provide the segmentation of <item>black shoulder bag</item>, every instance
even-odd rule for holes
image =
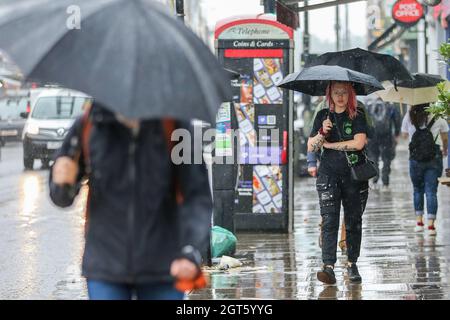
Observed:
[[[346,156],[347,162],[350,168],[351,172],[352,178],[357,181],[367,181],[372,178],[379,174],[378,169],[374,163],[368,158],[364,148],[362,152],[365,158],[365,162],[357,165],[353,165],[349,159],[348,153],[344,151]],[[335,121],[340,141],[344,142],[339,126],[335,117],[334,113],[332,113]]]

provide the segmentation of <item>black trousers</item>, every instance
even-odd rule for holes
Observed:
[[[355,181],[349,176],[330,175],[319,172],[316,184],[317,191],[319,196],[320,210],[322,218],[322,259],[324,264],[329,265],[334,265],[337,260],[336,254],[338,237],[338,233],[340,222],[340,214],[341,202],[344,208],[344,220],[346,228],[346,241],[348,257],[348,261],[356,263],[359,257],[361,244],[362,232],[362,216],[367,202],[368,194],[368,183]]]
[[[394,141],[392,136],[376,136],[369,141],[368,148],[368,158],[374,161],[377,167],[379,166],[379,162],[380,156],[383,163],[383,167],[381,171],[381,175],[382,181],[384,185],[389,185],[389,177],[391,170],[391,163],[395,156],[395,146]],[[379,175],[372,180],[376,183],[379,179]]]

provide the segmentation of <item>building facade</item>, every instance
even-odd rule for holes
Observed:
[[[448,69],[438,52],[439,47],[442,43],[446,42],[449,36],[448,26],[441,21],[442,16],[449,17],[450,11],[450,0],[443,0],[440,5],[432,7],[424,5],[425,19],[421,19],[415,26],[409,27],[398,27],[389,34],[395,22],[392,16],[392,9],[397,0],[367,0],[368,24],[368,45],[369,47],[382,37],[386,38],[382,46],[377,48],[376,51],[393,55],[403,62],[410,72],[423,72],[437,74],[448,78]]]

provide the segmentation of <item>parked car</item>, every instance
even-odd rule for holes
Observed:
[[[7,142],[17,141],[21,141],[22,136],[25,123],[26,120],[21,117],[21,113],[26,112],[29,107],[29,97],[7,97],[0,100],[0,142],[3,147]]]
[[[56,150],[60,148],[66,135],[76,118],[82,114],[85,104],[93,98],[83,93],[71,90],[59,88],[49,88],[41,91],[31,106],[31,110],[29,114],[23,113],[22,116],[27,118],[23,134],[23,161],[25,169],[32,170],[35,159],[40,159],[44,168],[49,166],[50,160]]]

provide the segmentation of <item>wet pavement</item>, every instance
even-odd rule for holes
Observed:
[[[58,209],[51,204],[48,195],[48,170],[41,170],[39,161],[35,161],[35,171],[24,171],[22,161],[22,145],[18,143],[8,144],[2,148],[2,158],[0,164],[0,299],[83,299],[87,297],[85,282],[81,277],[80,265],[82,256],[83,236],[83,198],[78,199],[77,204],[72,208],[65,210]]]
[[[402,145],[397,158],[393,163],[392,183],[389,190],[372,190],[363,220],[363,239],[361,257],[358,264],[363,280],[362,285],[350,285],[342,269],[347,258],[338,251],[338,262],[336,266],[337,286],[324,286],[316,280],[316,272],[321,265],[321,253],[318,245],[319,215],[313,178],[305,178],[296,180],[295,199],[295,230],[293,234],[238,234],[237,256],[243,263],[242,267],[225,271],[207,270],[210,280],[210,287],[191,293],[188,299],[424,299],[450,299],[450,188],[440,186],[439,195],[440,206],[437,222],[437,237],[431,237],[426,233],[418,234],[414,232],[415,219],[412,202],[412,190],[407,171],[407,155],[406,146]],[[80,266],[83,247],[83,207],[84,197],[79,198],[74,207],[64,210],[56,209],[48,199],[47,177],[49,171],[39,169],[39,163],[35,162],[36,171],[23,171],[22,160],[22,148],[20,144],[8,144],[2,151],[0,169],[0,299],[87,299],[85,280],[80,276]]]
[[[325,286],[317,280],[316,273],[322,264],[320,249],[318,245],[319,227],[319,213],[317,195],[314,186],[315,179],[309,178],[297,179],[295,187],[295,229],[292,235],[274,234],[238,234],[238,244],[236,256],[244,263],[244,267],[222,271],[210,272],[210,287],[190,294],[189,299],[396,299],[409,300],[432,299],[450,299],[450,188],[443,186],[439,188],[439,209],[436,224],[437,236],[429,236],[427,232],[414,233],[415,219],[412,198],[412,187],[409,181],[406,144],[398,146],[397,157],[392,164],[391,185],[389,189],[371,190],[366,211],[363,217],[363,237],[361,253],[358,265],[363,281],[360,285],[350,284],[344,272],[345,257],[338,248],[338,261],[335,267],[337,282],[336,286]]]

